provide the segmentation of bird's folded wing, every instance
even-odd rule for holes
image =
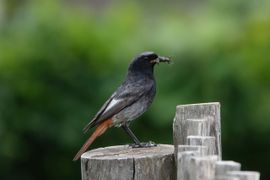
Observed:
[[[83,128],[83,131],[86,133],[89,129],[93,127],[95,122],[101,115],[104,111],[110,102],[111,102],[115,95],[115,92],[103,105],[100,109],[96,114],[92,120]]]
[[[141,98],[141,96],[146,93],[152,88],[154,84],[153,83],[149,83],[147,84],[134,86],[124,85],[120,86],[116,92],[106,101],[102,107],[91,121],[84,127],[83,131],[85,132],[96,125],[110,118],[125,108],[131,105]]]

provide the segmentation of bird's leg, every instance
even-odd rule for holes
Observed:
[[[129,135],[135,144],[136,145],[140,145],[141,144],[139,140],[138,139],[130,129],[127,124],[124,124],[121,126],[125,132]]]
[[[157,145],[155,143],[150,141],[151,142],[148,142],[144,143],[146,142],[141,143],[131,130],[128,126],[127,124],[124,124],[121,126],[126,133],[130,136],[134,143],[134,144],[129,145],[133,148],[148,147],[152,147]]]

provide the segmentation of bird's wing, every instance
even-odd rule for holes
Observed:
[[[115,96],[115,92],[113,95],[112,93],[112,96],[107,100],[96,114],[92,120],[83,128],[83,131],[86,132],[91,128],[94,126],[95,126],[95,121],[100,117],[107,107],[114,97]]]
[[[83,131],[85,132],[91,128],[109,118],[110,118],[125,108],[131,105],[135,102],[140,99],[141,96],[151,90],[155,83],[151,82],[146,83],[148,84],[144,84],[142,85],[141,83],[135,84],[125,84],[125,83],[117,89],[117,90],[105,103],[92,120],[84,127]]]

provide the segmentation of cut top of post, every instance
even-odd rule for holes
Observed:
[[[107,147],[105,148],[100,148],[89,151],[85,153],[80,157],[83,159],[114,159],[119,158],[117,159],[125,158],[129,159],[130,158],[138,158],[156,156],[160,155],[161,156],[171,154],[175,151],[172,145],[167,145],[163,144],[155,147],[149,148],[132,148],[127,145],[123,146],[123,145]]]

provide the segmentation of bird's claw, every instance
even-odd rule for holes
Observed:
[[[147,142],[142,142],[138,144],[129,144],[130,147],[135,148],[148,148],[157,146],[157,144],[151,141]]]

